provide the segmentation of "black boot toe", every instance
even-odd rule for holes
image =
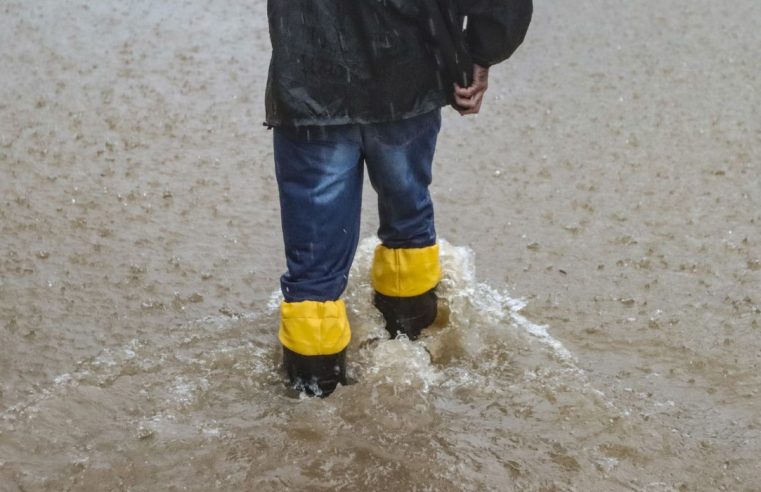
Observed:
[[[386,322],[386,329],[393,338],[400,334],[404,334],[413,341],[419,337],[421,330],[432,324],[437,317],[437,298],[434,288],[422,294],[410,297],[393,297],[384,295],[376,291],[374,297],[374,304],[383,315]]]
[[[335,390],[338,384],[346,385],[345,363],[346,349],[336,354],[328,355],[317,355],[309,356],[298,354],[283,346],[283,363],[289,379],[291,387],[305,392],[311,396],[327,397]]]

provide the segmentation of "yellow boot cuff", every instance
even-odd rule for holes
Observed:
[[[349,343],[351,336],[350,329],[343,300],[325,302],[309,301],[281,303],[281,320],[279,332],[279,340],[286,348],[300,355],[331,355],[341,352]]]
[[[428,247],[418,248],[388,248],[382,245],[376,246],[372,269],[372,283],[375,290],[384,295],[395,297],[411,297],[423,294],[436,286],[440,280],[441,274],[438,243]]]

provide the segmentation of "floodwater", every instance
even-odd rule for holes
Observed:
[[[494,68],[483,114],[467,119],[446,110],[432,189],[443,253],[442,316],[420,341],[384,340],[380,317],[371,306],[368,271],[376,222],[372,192],[365,195],[362,242],[346,295],[355,336],[349,348],[349,372],[355,382],[325,400],[302,398],[284,388],[276,334],[278,277],[284,266],[269,132],[261,124],[269,47],[265,1],[86,2],[1,0],[0,16],[0,490],[285,490],[761,490],[761,100],[758,77],[761,72],[761,2],[741,0],[727,4],[707,0],[539,2],[526,43],[509,63]]]

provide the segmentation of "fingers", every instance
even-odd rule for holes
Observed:
[[[469,109],[475,107],[476,102],[477,102],[475,98],[463,97],[455,93],[454,99],[457,105],[462,108]]]
[[[478,86],[476,84],[472,84],[467,87],[462,87],[455,83],[455,94],[465,98],[469,98],[473,96],[476,92],[478,90]]]
[[[455,82],[455,93],[463,97],[470,98],[474,96],[479,92],[485,91],[488,87],[488,82],[489,68],[474,64],[473,67],[473,80],[470,86],[464,88]]]
[[[484,91],[489,87],[485,80],[475,80],[470,86],[466,87],[462,87],[456,83],[454,89],[456,94],[462,97],[468,98],[472,97],[478,93]]]
[[[470,114],[477,114],[481,109],[481,103],[482,99],[480,97],[477,101],[473,102],[470,107],[464,107],[464,106],[456,108],[458,113],[463,116]]]
[[[474,64],[473,77],[473,81],[469,87],[462,87],[458,84],[454,84],[454,97],[456,104],[455,109],[462,115],[475,114],[479,112],[482,104],[484,94],[488,87],[488,80],[489,68]]]
[[[477,114],[480,110],[483,99],[483,92],[472,98],[468,99],[460,98],[457,96],[454,97],[458,105],[454,108],[462,115]]]
[[[464,89],[460,87],[455,87],[454,99],[458,107],[456,107],[457,111],[462,115],[479,113],[480,109],[486,89],[486,87],[479,88],[479,90],[467,92],[464,92]],[[466,94],[473,94],[470,96],[464,95]]]

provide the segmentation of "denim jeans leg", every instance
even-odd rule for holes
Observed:
[[[370,181],[378,196],[379,226],[378,235],[384,246],[391,248],[417,248],[433,245],[436,241],[433,205],[428,188],[432,180],[432,163],[441,120],[440,109],[411,118],[393,122],[362,126],[365,155]]]
[[[346,287],[348,274],[357,246],[359,235],[363,171],[361,145],[358,128],[352,124],[333,127],[313,128],[274,128],[274,151],[276,174],[280,194],[281,218],[287,265],[287,271],[281,278],[281,288],[286,302],[313,301],[332,301],[338,299]]]

